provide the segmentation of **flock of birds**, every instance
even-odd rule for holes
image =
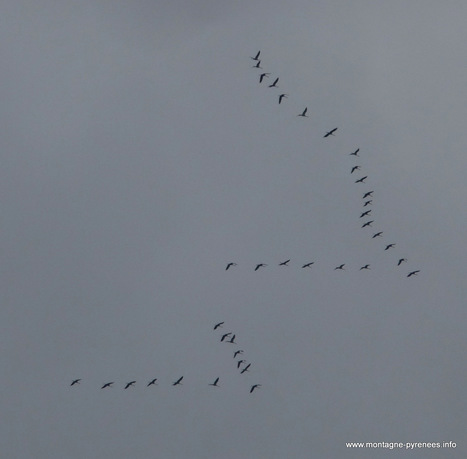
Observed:
[[[361,229],[372,228],[375,221],[372,218],[372,209],[366,208],[373,204],[373,197],[374,189],[363,193],[362,197],[363,201],[362,211],[358,219],[363,219]],[[249,57],[256,62],[252,68],[264,70],[261,66],[261,51],[258,51],[255,56]],[[363,175],[354,181],[355,184],[365,184],[369,175]],[[335,127],[324,134],[323,138],[334,136],[339,127]],[[259,83],[263,83],[265,79],[270,77],[271,73],[263,72],[259,76]],[[372,232],[371,239],[383,238],[383,231]],[[282,104],[283,100],[288,98],[289,94],[285,93],[278,94],[278,103]],[[356,164],[351,167],[350,174],[361,171],[361,165]],[[411,270],[406,274],[408,278],[417,275],[420,271],[419,269]],[[272,83],[267,87],[272,88],[278,88],[279,77],[276,77]],[[254,266],[254,271],[258,271],[261,268],[268,266],[266,263],[259,263]],[[302,112],[297,115],[299,117],[308,117],[307,112],[309,107],[305,107]],[[398,258],[397,267],[408,261],[406,257]],[[387,251],[395,247],[396,243],[385,244],[384,250]],[[348,154],[355,158],[359,157],[360,148]],[[300,267],[302,268],[311,268],[314,262],[307,262]],[[228,270],[238,264],[234,262],[229,262],[225,269]],[[346,263],[335,267],[334,270],[345,270]],[[370,270],[370,264],[359,267],[359,270]],[[279,266],[288,266],[290,259],[279,263]]]
[[[247,362],[243,357],[244,351],[243,349],[237,349],[233,351],[233,356],[237,370],[239,371],[241,375],[249,372],[251,366],[251,362]],[[236,336],[233,332],[222,333],[219,341],[228,344],[237,344],[235,340]],[[133,380],[123,384],[123,389],[125,390],[135,386],[137,380]],[[105,382],[101,387],[101,389],[105,389],[112,388],[116,384],[114,380],[109,382]],[[172,386],[177,386],[182,385],[182,381],[185,379],[183,375],[171,383]],[[146,387],[155,386],[157,385],[158,378],[154,378],[146,383]],[[219,387],[220,376],[216,378],[213,382],[208,383],[209,386],[215,387]],[[252,393],[262,385],[257,383],[250,386],[249,393]],[[70,386],[78,385],[82,381],[81,377],[76,379],[72,380]],[[213,330],[215,331],[223,327],[224,323],[223,321],[215,324]]]

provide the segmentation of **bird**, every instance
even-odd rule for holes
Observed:
[[[369,178],[367,177],[369,176],[365,176],[355,181],[355,183],[365,183],[365,179]]]
[[[249,57],[254,60],[258,60],[260,55],[261,50],[260,52],[259,50],[255,57]]]
[[[406,258],[403,258],[399,259],[397,266],[399,266],[402,264],[400,263],[407,262],[407,259]]]
[[[364,199],[367,197],[372,197],[372,194],[375,192],[373,191],[368,191],[370,192],[366,192],[363,196],[363,200]]]
[[[137,382],[136,381],[132,381],[128,383],[127,383],[124,389],[128,389],[130,387],[135,386],[133,385]]]
[[[182,382],[183,377],[183,376],[181,377],[171,385],[175,386],[178,385],[182,385],[181,380]]]
[[[216,330],[218,328],[222,328],[222,326],[224,323],[225,322],[220,322],[216,324],[213,329]]]
[[[221,340],[221,342],[225,340],[225,338],[226,338],[232,334],[230,331],[229,333],[227,333],[222,336],[220,342]]]
[[[237,363],[237,368],[239,369],[242,363],[245,363],[246,361],[242,359],[243,360],[239,360]]]
[[[286,94],[281,94],[279,95],[279,99],[278,103],[281,104],[283,98],[288,98],[288,95]]]
[[[420,270],[416,270],[411,272],[406,276],[408,277],[412,277],[410,276],[417,275],[420,271]]]
[[[362,227],[363,228],[367,227],[367,226],[371,227],[371,225],[374,221],[372,220],[370,221],[369,221],[363,224]]]
[[[387,250],[394,247],[395,245],[395,243],[390,243],[392,244],[388,244],[385,248],[384,250]]]
[[[76,379],[72,381],[70,385],[71,386],[76,385],[74,384],[79,384],[81,380],[82,379]]]
[[[367,264],[363,266],[359,269],[361,270],[366,269],[364,270],[368,270],[370,269],[370,265],[368,264]]]
[[[358,153],[360,149],[358,147],[358,149],[351,153],[348,154],[350,155],[359,156]]]
[[[277,79],[270,85],[269,84],[270,89],[272,87],[277,87],[277,84],[279,80],[279,78],[275,78]]]
[[[229,341],[226,342],[233,344],[236,344],[235,340],[234,342],[236,335],[234,334]]]
[[[310,267],[311,268],[314,263],[315,262],[310,262],[305,264],[301,267],[304,268]]]
[[[308,117],[308,115],[306,115],[307,110],[307,106],[300,115],[299,113],[297,116],[304,117]]]
[[[259,268],[267,266],[267,264],[261,263],[259,264],[257,264],[254,270],[257,271]]]
[[[279,263],[279,266],[288,266],[288,264],[291,260],[289,259],[283,262]]]
[[[364,207],[366,207],[368,205],[372,205],[372,200],[369,200],[365,202],[363,206]]]
[[[356,165],[357,166],[353,166],[351,170],[351,174],[356,170],[360,170],[361,168],[360,166]]]
[[[241,374],[243,374],[245,372],[249,371],[249,367],[251,366],[251,363],[250,363],[241,370]]]
[[[110,387],[114,384],[114,382],[110,382],[105,384],[100,388],[102,389]]]
[[[259,83],[261,83],[262,82],[264,78],[268,78],[270,74],[271,73],[262,73],[260,76]]]
[[[256,384],[252,386],[251,385],[250,393],[251,393],[257,388],[261,387],[261,384]]]
[[[238,354],[239,355],[243,354],[243,352],[245,351],[241,350],[238,350],[234,352],[233,358],[236,358]]]
[[[378,232],[373,235],[372,238],[381,237],[383,233],[382,231],[380,232]]]
[[[233,266],[237,266],[237,264],[233,262],[229,262],[231,263],[228,263],[225,269],[226,270],[227,270]]]
[[[334,268],[334,270],[344,270],[344,268],[345,264],[341,264],[341,265]]]
[[[363,212],[360,216],[359,218],[362,218],[370,214],[371,212],[371,210],[370,210]]]
[[[257,63],[253,66],[251,67],[253,68],[257,68],[262,69],[261,65],[260,67],[261,60],[257,60]]]
[[[210,383],[208,384],[215,387],[219,387],[217,383],[218,383],[219,379],[219,377],[217,377],[215,381],[212,383]]]
[[[338,129],[337,127],[333,129],[332,130],[327,132],[323,137],[324,138],[328,137],[329,136],[334,135],[334,132]]]
[[[150,381],[147,385],[148,388],[150,385],[158,385],[156,384],[157,378],[154,378],[154,379]]]

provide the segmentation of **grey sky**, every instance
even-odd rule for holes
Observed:
[[[1,215],[0,248],[2,255],[0,325],[2,456],[12,458],[304,458],[462,458],[466,457],[465,263],[467,106],[465,87],[466,4],[459,1],[308,1],[200,2],[6,1],[2,7],[0,38],[2,60],[0,174]],[[457,441],[456,450],[401,451],[345,449],[347,441]],[[361,229],[362,194],[373,189],[372,228]],[[252,371],[240,376],[232,356],[234,347],[243,349]],[[270,79],[260,84],[251,58],[259,50]],[[234,331],[239,347],[219,342],[221,332],[211,330],[218,321],[225,321],[223,332]],[[337,136],[323,139],[324,132],[338,126]],[[276,99],[282,91],[290,96],[280,106]],[[160,385],[146,389],[147,381],[157,377]],[[252,268],[261,261],[269,266],[255,273]],[[354,180],[368,174],[367,184],[354,184]],[[113,389],[99,389],[108,381],[116,381]],[[183,387],[170,385],[183,374]],[[239,265],[226,272],[225,265],[232,260]],[[263,386],[250,395],[249,388],[257,382]],[[407,272],[418,269],[420,274],[407,280]],[[370,238],[376,231],[384,231],[381,240]],[[207,385],[220,376],[219,389]],[[278,89],[266,87],[279,76]],[[362,170],[351,175],[350,168],[358,163]],[[296,117],[307,106],[309,118]],[[80,385],[69,387],[74,378],[83,378]],[[299,268],[314,260],[312,270]],[[360,158],[348,156],[360,147]],[[290,257],[289,267],[276,266]],[[402,256],[409,262],[396,268]],[[122,389],[132,379],[136,387]],[[344,262],[346,271],[333,271]],[[369,262],[371,271],[358,270]]]

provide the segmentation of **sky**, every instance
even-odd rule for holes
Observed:
[[[1,274],[0,345],[2,426],[0,434],[2,456],[12,458],[272,458],[466,458],[466,303],[465,264],[467,107],[465,62],[466,2],[341,0],[224,2],[202,1],[4,1],[0,20],[0,51],[3,63],[0,115]],[[367,449],[345,447],[347,442],[452,442],[457,448]],[[251,368],[241,375],[232,353],[240,348]],[[220,342],[221,335],[234,332],[236,344]],[[372,203],[364,208],[363,194],[373,190]],[[259,50],[262,70],[253,68]],[[337,126],[335,136],[322,137]],[[278,77],[277,89],[267,87]],[[289,95],[278,105],[279,93]],[[219,387],[208,386],[219,376]],[[183,385],[171,385],[183,375]],[[271,74],[259,83],[262,71]],[[155,377],[158,385],[145,387]],[[297,117],[307,107],[307,117]]]

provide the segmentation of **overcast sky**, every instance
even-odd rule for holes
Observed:
[[[466,81],[467,6],[464,1],[262,0],[247,2],[124,0],[40,1],[4,0],[0,22],[0,50],[2,61],[0,144],[1,264],[0,352],[1,456],[7,458],[181,458],[276,459],[409,457],[414,458],[466,458],[466,302],[467,102]],[[457,442],[457,448],[410,451],[347,449],[345,442]],[[241,375],[232,353],[239,348],[251,368]],[[237,345],[219,341],[223,333],[235,332]],[[372,204],[363,208],[363,193],[373,190]],[[252,68],[259,49],[262,70]],[[100,386],[113,380],[114,386],[103,391]],[[224,321],[223,329],[213,330],[214,323]],[[260,85],[260,72],[271,73]],[[279,76],[278,88],[267,87]],[[278,94],[289,94],[279,106]],[[335,136],[322,137],[337,126]],[[171,384],[184,375],[182,386]],[[307,117],[296,117],[308,106]],[[209,386],[219,376],[219,388]],[[145,387],[155,377],[159,385]],[[360,147],[359,157],[348,155]],[[250,395],[252,384],[262,385]],[[238,263],[226,272],[227,262]],[[269,265],[254,271],[258,262]]]

